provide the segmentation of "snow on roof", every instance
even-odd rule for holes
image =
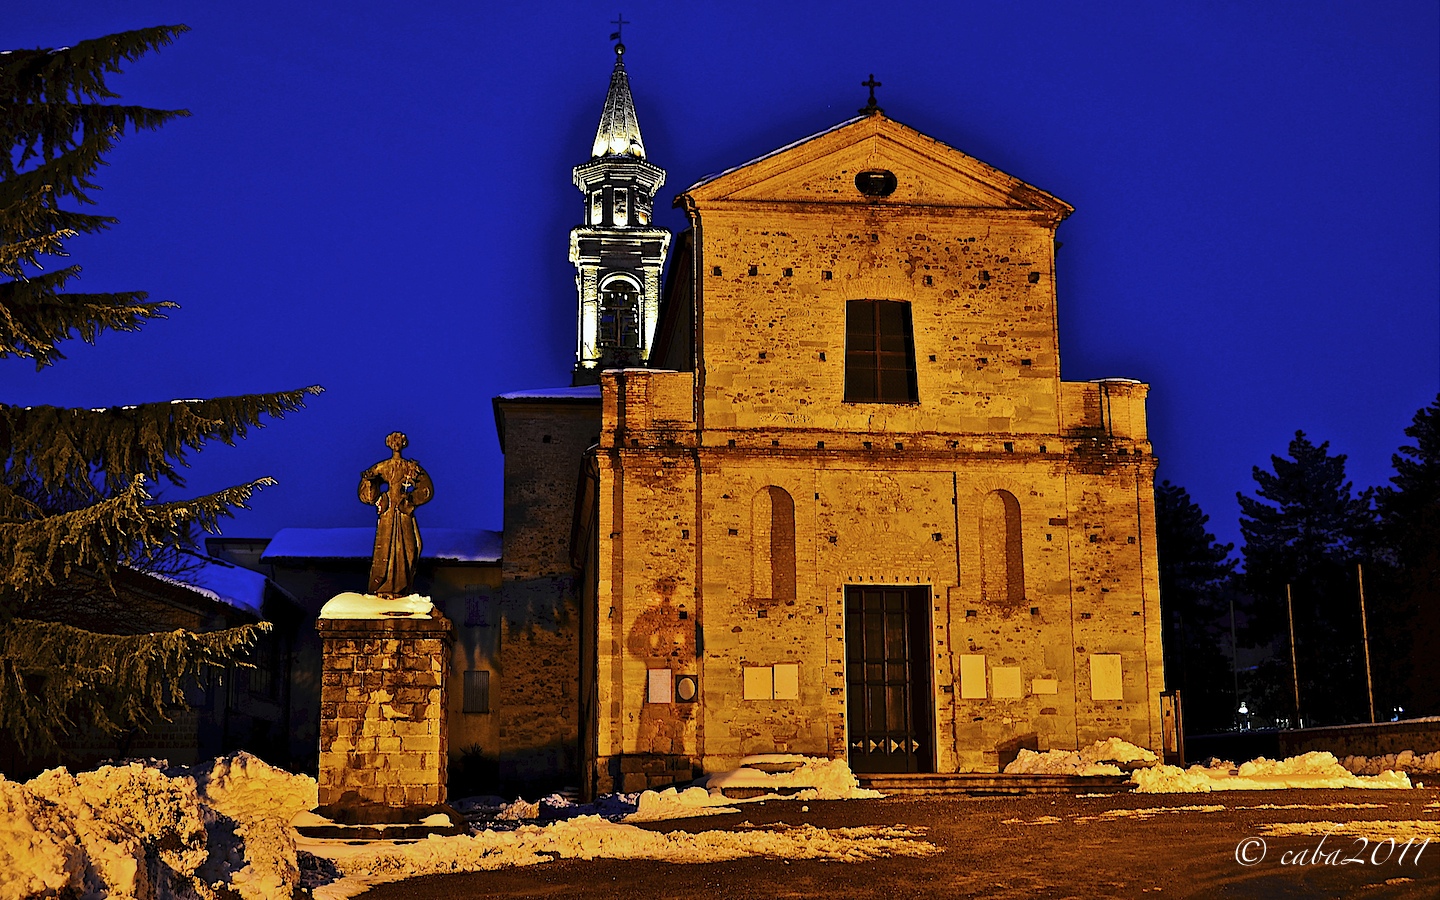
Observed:
[[[338,528],[285,528],[276,533],[261,556],[262,561],[281,559],[371,559],[374,549],[375,531],[374,527],[342,527]],[[491,530],[431,528],[421,527],[422,559],[473,562],[498,562],[501,554],[501,532]]]
[[[181,571],[173,574],[149,572],[145,574],[190,590],[212,600],[261,617],[267,579],[265,575],[218,559],[198,554],[186,554],[186,564]]]
[[[799,139],[762,155],[722,171],[705,176],[685,190],[692,190],[729,174],[785,152],[793,148],[846,127],[867,118],[864,114],[846,120],[823,130]]]
[[[511,392],[499,395],[496,400],[555,399],[599,399],[601,395],[599,384],[570,387],[566,387],[526,390]]]

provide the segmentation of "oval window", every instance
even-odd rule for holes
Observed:
[[[855,180],[856,187],[864,195],[874,197],[882,197],[889,196],[897,188],[897,179],[893,172],[886,170],[867,170],[857,173]]]
[[[676,682],[676,695],[678,699],[684,702],[693,702],[696,698],[698,694],[698,686],[696,677],[691,675],[681,675]]]

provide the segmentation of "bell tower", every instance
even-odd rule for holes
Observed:
[[[658,317],[661,273],[672,234],[651,224],[654,194],[664,184],[665,172],[647,160],[624,62],[625,44],[616,43],[613,71],[589,160],[573,169],[574,182],[585,198],[584,224],[571,230],[569,260],[575,265],[578,300],[577,358],[572,384],[596,384],[601,369],[647,364]]]

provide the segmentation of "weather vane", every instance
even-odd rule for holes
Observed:
[[[875,94],[875,88],[883,85],[874,79],[873,73],[871,73],[867,81],[860,84],[869,88],[869,97],[867,106],[859,110],[860,113],[868,115],[883,113],[883,109],[877,105]]]
[[[619,46],[623,48],[622,32],[624,24],[632,24],[623,19],[623,14],[617,14],[617,19],[610,23],[617,25],[617,30],[609,36],[611,40],[619,42]]]

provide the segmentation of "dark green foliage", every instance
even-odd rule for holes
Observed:
[[[74,726],[87,725],[112,733],[145,726],[184,700],[184,689],[202,667],[232,665],[253,644],[263,624],[214,632],[114,635],[99,621],[96,632],[31,617],[87,591],[116,592],[114,576],[121,566],[151,570],[199,529],[215,531],[218,520],[246,502],[269,478],[188,500],[157,501],[146,491],[146,480],[182,486],[187,454],[215,439],[231,445],[268,416],[277,417],[301,407],[314,387],[287,392],[98,409],[0,406],[0,727],[29,750],[50,750]],[[188,29],[167,26],[117,34],[56,50],[17,50],[0,54],[0,203],[0,356],[33,359],[38,370],[64,357],[57,345],[75,337],[91,343],[104,331],[131,331],[175,304],[149,301],[145,292],[68,293],[63,289],[80,271],[76,264],[42,272],[47,257],[64,257],[67,239],[108,229],[117,220],[61,207],[64,202],[92,204],[93,175],[117,142],[131,131],[154,129],[189,112],[116,104],[105,78]]]
[[[1440,641],[1440,395],[1428,406],[1419,410],[1405,433],[1413,442],[1391,457],[1396,474],[1375,493],[1386,568],[1377,566],[1374,580],[1367,572],[1367,598],[1375,596],[1379,612],[1370,616],[1372,636],[1378,637],[1377,660],[1388,687],[1403,688],[1402,692],[1386,699],[1379,711],[1388,714],[1395,705],[1406,707],[1407,715],[1440,715],[1440,682],[1430,661]],[[1398,669],[1395,660],[1410,660],[1414,664]]]
[[[1247,639],[1255,645],[1271,643],[1288,664],[1290,651],[1286,606],[1286,585],[1290,585],[1293,602],[1302,714],[1306,724],[1349,722],[1367,718],[1356,565],[1363,562],[1374,538],[1374,521],[1368,490],[1357,497],[1345,475],[1345,455],[1329,455],[1327,442],[1317,446],[1299,431],[1289,445],[1289,458],[1271,456],[1273,472],[1253,467],[1257,496],[1239,495],[1247,593]]]
[[[1236,562],[1229,557],[1234,545],[1221,544],[1204,528],[1209,519],[1184,488],[1164,480],[1156,489],[1156,528],[1167,688],[1181,690],[1186,730],[1191,733],[1211,733],[1235,726],[1235,682],[1230,655],[1230,604]]]
[[[0,558],[10,563],[0,577],[0,596],[9,601],[0,608],[0,620],[66,581],[77,570],[105,575],[112,566],[126,564],[142,566],[162,548],[184,541],[191,525],[214,533],[220,517],[228,515],[233,507],[242,507],[256,488],[275,483],[270,478],[184,501],[152,503],[141,476],[134,481],[111,497],[76,510],[43,516],[0,519]]]
[[[63,240],[81,233],[95,233],[111,226],[115,219],[59,208],[64,198],[90,204],[94,172],[127,129],[153,129],[188,112],[184,110],[158,110],[98,102],[118,97],[106,85],[106,75],[120,72],[119,64],[164,45],[187,28],[170,26],[113,35],[59,50],[14,50],[0,55],[0,145],[8,151],[0,155],[0,274],[11,280],[0,284],[0,355],[33,358],[39,368],[63,356],[55,346],[75,332],[91,343],[102,330],[132,330],[173,304],[147,302],[145,292],[106,294],[64,294],[61,289],[80,270],[77,265],[26,278],[24,267],[39,269],[44,255],[64,256]]]
[[[185,703],[184,689],[206,666],[224,668],[251,648],[260,630],[268,630],[268,625],[197,634],[181,630],[164,633],[135,635],[101,634],[55,622],[14,619],[0,627],[0,725],[20,746],[45,747],[80,723],[113,734],[166,719],[167,710]]]

